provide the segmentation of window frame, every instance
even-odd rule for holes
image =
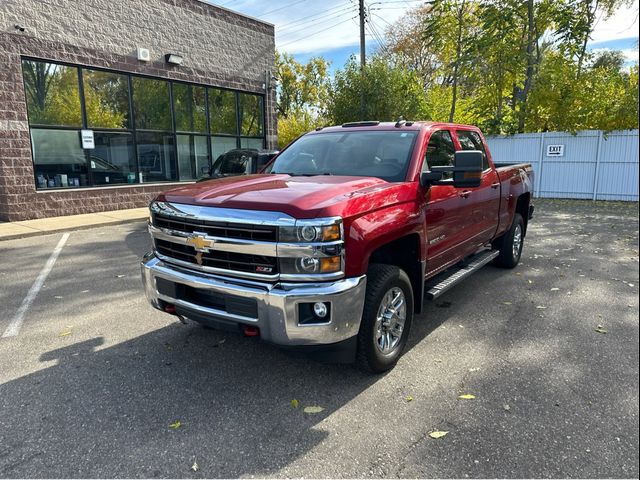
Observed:
[[[483,156],[483,173],[491,170],[491,165],[488,156],[486,147],[484,143],[483,138],[477,131],[473,130],[460,128],[455,128],[455,139],[460,147],[460,150],[456,151],[469,151],[464,149],[460,140],[460,133],[465,134],[469,136],[473,135],[477,135],[477,139],[482,147],[480,151],[482,152]]]
[[[194,181],[198,178],[187,180],[180,180],[180,172],[178,162],[178,154],[177,135],[188,134],[206,137],[209,163],[210,168],[216,160],[213,156],[212,141],[216,137],[227,137],[235,140],[235,148],[240,148],[242,138],[260,139],[264,149],[267,133],[266,122],[267,118],[265,93],[233,89],[216,85],[183,81],[157,76],[141,74],[89,65],[84,65],[24,55],[20,57],[22,83],[26,84],[22,65],[22,61],[49,63],[76,69],[78,80],[78,92],[80,104],[81,126],[67,126],[30,123],[28,118],[30,137],[32,129],[64,130],[78,132],[78,143],[80,130],[88,129],[97,132],[112,132],[131,133],[133,140],[133,148],[136,171],[136,178],[133,185],[146,185],[140,182],[140,162],[138,156],[138,132],[161,133],[173,136],[173,154],[176,160],[176,178],[171,180],[148,182],[153,184],[160,183],[186,183]],[[84,70],[124,75],[127,80],[128,95],[129,123],[128,128],[89,127],[88,122],[83,74]],[[133,78],[142,78],[167,82],[169,95],[169,108],[171,120],[169,130],[161,130],[137,128],[135,114],[133,98]],[[185,132],[176,130],[176,116],[173,93],[173,89],[175,84],[203,87],[205,91],[205,110],[206,132]],[[233,93],[236,109],[236,134],[211,133],[209,98],[209,91],[213,88]],[[262,136],[250,136],[242,135],[239,107],[241,93],[261,97]],[[109,184],[95,184],[92,174],[90,160],[92,150],[84,149],[87,172],[87,185],[76,187],[38,187],[37,174],[34,153],[32,148],[31,157],[33,168],[33,178],[36,191],[60,190],[73,190],[91,188],[111,188],[132,185],[127,183]],[[27,93],[25,88],[25,103]]]
[[[442,133],[448,134],[451,141],[451,145],[453,149],[453,153],[455,157],[456,148],[454,133],[448,128],[441,128],[430,133],[428,139],[425,143],[424,152],[420,173],[431,172],[431,170],[424,170],[425,164],[430,167],[432,166],[427,163],[428,146],[435,135]],[[452,174],[447,175],[446,172],[443,176],[444,181],[445,180],[454,178]],[[452,161],[451,166],[454,166],[455,158]]]

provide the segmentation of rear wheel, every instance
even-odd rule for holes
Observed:
[[[371,372],[380,373],[391,369],[397,362],[406,344],[413,316],[413,294],[410,281],[406,273],[396,266],[379,264],[370,265],[367,275],[367,286],[364,310],[358,337],[358,346],[357,361],[360,367]]]
[[[519,213],[515,213],[511,228],[505,234],[493,243],[493,247],[498,249],[500,253],[493,263],[504,268],[513,268],[518,264],[521,257],[524,239],[524,222],[522,217]]]

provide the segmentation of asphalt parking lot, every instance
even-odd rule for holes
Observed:
[[[364,374],[348,366],[321,364],[308,359],[291,357],[257,340],[181,324],[147,305],[141,288],[138,261],[150,244],[142,222],[71,232],[40,291],[25,311],[18,333],[0,339],[0,477],[581,477],[638,477],[638,204],[538,200],[520,267],[510,271],[487,267],[430,305],[415,322],[407,351],[395,369],[382,377]],[[10,327],[36,279],[64,234],[0,242],[0,335]],[[320,414],[303,413],[304,406],[321,406]],[[449,432],[437,440],[427,435],[435,430]],[[473,394],[476,399],[460,400],[460,394]]]

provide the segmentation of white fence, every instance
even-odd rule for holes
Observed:
[[[535,173],[534,193],[537,197],[606,200],[638,201],[639,169],[639,130],[627,130],[606,133],[601,131],[582,131],[574,135],[563,132],[550,132],[487,137],[487,141],[495,164],[531,163]]]

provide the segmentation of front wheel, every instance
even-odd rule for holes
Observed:
[[[357,362],[361,368],[376,373],[387,371],[395,366],[406,344],[413,316],[413,294],[410,281],[406,273],[396,266],[379,264],[370,265],[367,275],[367,285],[364,310],[358,337],[358,343]]]
[[[493,246],[499,250],[499,255],[495,260],[495,264],[504,268],[513,268],[518,264],[521,257],[524,239],[524,223],[522,215],[515,213],[511,228],[499,239],[494,242]]]

